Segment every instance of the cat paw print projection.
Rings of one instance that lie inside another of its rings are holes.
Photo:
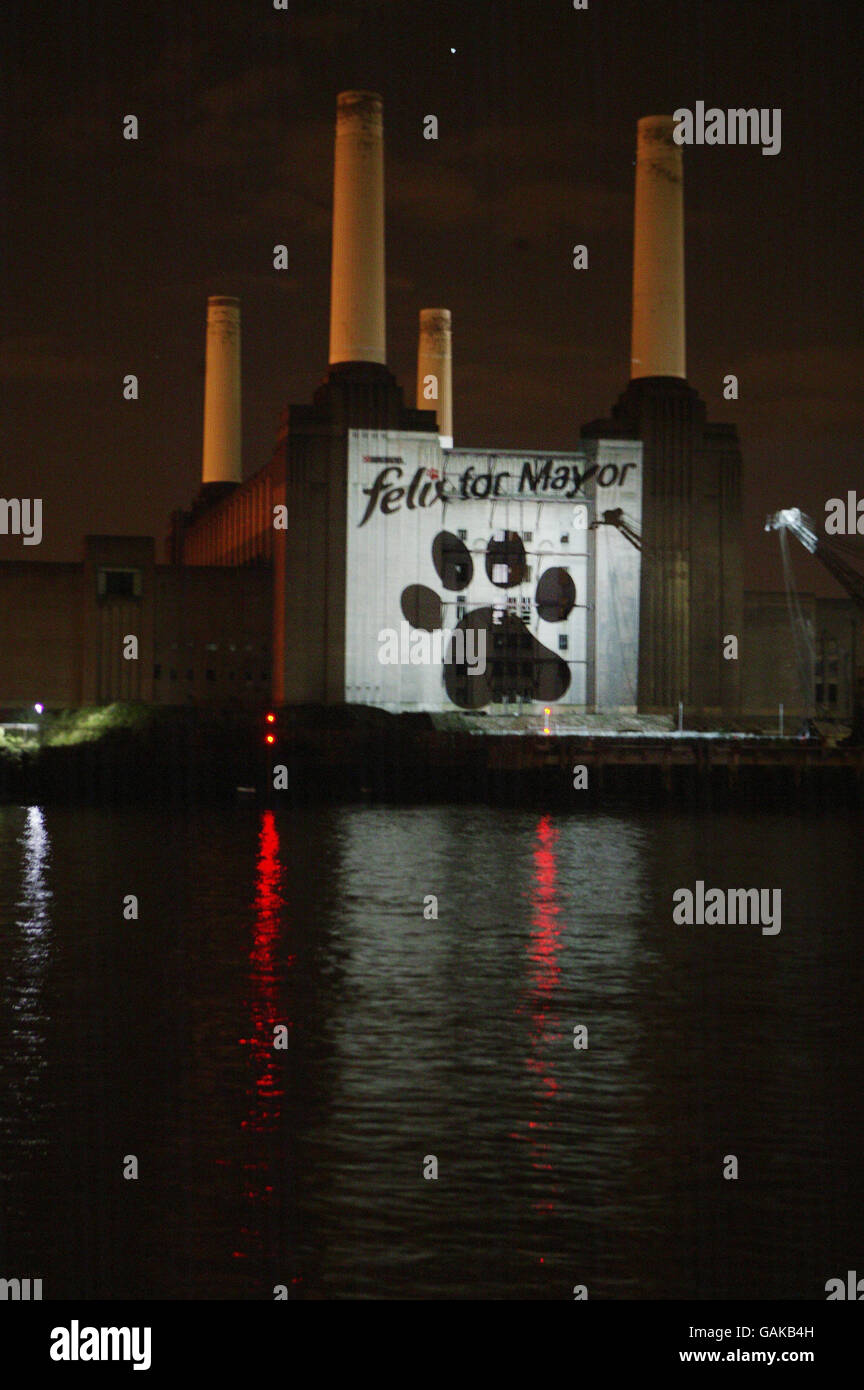
[[[410,584],[401,593],[402,614],[411,627],[431,633],[442,629],[450,633],[444,652],[444,683],[450,701],[464,709],[479,709],[491,703],[519,700],[549,704],[561,699],[570,687],[571,673],[567,661],[536,638],[528,623],[535,617],[547,623],[565,623],[576,603],[575,583],[567,569],[557,565],[546,568],[538,580],[528,622],[507,601],[508,591],[521,590],[529,575],[526,554],[521,536],[510,530],[495,532],[485,547],[485,575],[493,587],[501,591],[501,600],[473,607],[461,614],[453,628],[446,616],[454,594],[463,594],[471,584],[475,573],[474,560],[463,539],[449,531],[441,531],[433,538],[431,559],[446,598],[425,584]],[[485,652],[485,668],[473,670],[452,656],[468,650]],[[470,642],[466,635],[473,630]]]

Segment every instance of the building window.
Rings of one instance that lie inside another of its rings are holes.
[[[467,540],[467,530],[461,529],[457,531],[458,538],[463,542]]]
[[[533,542],[533,531],[524,531],[522,534],[524,542],[531,543]]]
[[[565,634],[559,634],[558,639],[558,645],[559,651],[568,651],[568,636]]]
[[[526,565],[524,575],[524,579],[526,582],[532,580],[533,570],[530,565]]]
[[[518,600],[517,600],[516,596],[507,596],[507,609],[508,613],[516,613]]]
[[[97,575],[97,594],[101,597],[126,598],[141,597],[141,571],[133,569],[107,568],[99,568]]]
[[[523,621],[527,623],[530,619],[531,615],[531,603],[530,599],[524,598],[521,601],[521,616]]]
[[[563,547],[563,545],[569,545],[570,541],[569,533],[563,533],[560,538],[560,543]]]
[[[464,617],[466,609],[466,597],[464,594],[458,596],[456,602],[456,613],[457,621]]]

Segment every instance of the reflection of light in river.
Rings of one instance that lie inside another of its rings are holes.
[[[284,903],[280,888],[282,869],[279,855],[280,845],[273,812],[266,810],[261,817],[256,885],[254,934],[249,959],[251,1035],[240,1039],[241,1044],[249,1048],[254,1077],[248,1089],[249,1109],[241,1127],[255,1135],[257,1142],[253,1159],[245,1164],[245,1197],[251,1203],[265,1205],[272,1203],[273,1185],[267,1181],[271,1171],[271,1160],[265,1150],[265,1140],[278,1130],[284,1091],[281,1075],[281,1060],[286,1054],[274,1050],[274,1028],[286,1020],[280,1017],[280,991],[281,969],[276,958]],[[240,1228],[244,1245],[251,1239],[260,1248],[261,1232],[257,1226]],[[250,1254],[247,1248],[234,1251],[236,1259]]]
[[[9,1062],[13,1079],[12,1088],[23,1108],[31,1117],[35,1108],[34,1088],[47,1063],[44,1053],[48,1022],[43,1000],[44,978],[52,943],[50,906],[52,895],[47,883],[46,871],[50,860],[50,841],[42,808],[35,806],[27,808],[25,826],[19,840],[22,852],[22,872],[21,893],[16,905],[16,925],[20,932],[9,965],[6,984],[14,1021]]]
[[[18,920],[18,924],[23,930],[27,939],[41,936],[50,922],[48,907],[51,899],[51,893],[46,884],[45,871],[50,851],[50,844],[43,811],[40,807],[32,806],[27,809],[26,827],[20,841],[24,854],[23,894],[17,905],[24,910],[26,915]]]
[[[557,859],[555,846],[559,833],[547,814],[538,823],[530,896],[532,909],[531,934],[526,949],[531,962],[529,1007],[531,1021],[527,1067],[537,1080],[537,1101],[534,1117],[528,1121],[528,1141],[532,1156],[532,1167],[538,1171],[551,1172],[552,1166],[548,1161],[548,1144],[541,1139],[552,1127],[551,1120],[544,1118],[546,1104],[554,1100],[558,1089],[551,1060],[543,1052],[560,1041],[560,1031],[549,1031],[547,1015],[561,973],[558,958],[560,951],[560,906],[557,893]],[[551,1212],[556,1208],[551,1196],[534,1202],[533,1209]],[[552,1194],[558,1190],[555,1183]]]

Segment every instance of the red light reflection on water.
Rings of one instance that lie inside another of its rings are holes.
[[[274,1050],[274,1028],[283,1021],[280,1017],[280,971],[275,958],[284,903],[280,890],[281,866],[279,855],[279,839],[273,811],[263,812],[260,831],[255,904],[255,925],[249,970],[252,1034],[240,1041],[251,1049],[256,1071],[253,1104],[243,1126],[261,1132],[272,1129],[281,1114],[280,1102],[284,1093],[281,1083],[279,1054]]]
[[[281,1071],[286,1052],[274,1050],[275,1027],[283,1023],[290,1031],[292,1024],[282,1016],[282,980],[285,966],[279,962],[278,953],[285,903],[280,886],[282,870],[279,837],[273,812],[269,810],[262,813],[259,837],[253,937],[249,955],[249,1001],[251,1033],[238,1041],[249,1049],[252,1079],[248,1088],[248,1112],[240,1127],[255,1138],[251,1160],[243,1164],[243,1196],[257,1208],[272,1202],[274,1189],[272,1182],[273,1159],[268,1139],[278,1131],[284,1092]],[[247,1258],[261,1249],[261,1230],[256,1224],[240,1227],[241,1248],[232,1252],[235,1259]],[[290,966],[293,956],[285,963]]]
[[[555,846],[559,833],[552,824],[550,816],[546,815],[540,819],[537,830],[538,843],[534,853],[535,871],[532,880],[532,934],[528,949],[529,955],[536,968],[531,977],[536,996],[548,996],[557,984],[560,974],[558,962],[560,927],[557,920],[560,913],[560,906],[557,900],[556,879],[557,864]],[[545,1014],[541,1011],[537,1014],[542,1024]]]
[[[538,822],[536,843],[533,855],[534,869],[530,883],[531,933],[525,948],[531,963],[527,1004],[530,1014],[529,1055],[525,1063],[537,1082],[534,1117],[527,1122],[527,1133],[516,1133],[513,1137],[527,1140],[531,1153],[531,1165],[537,1171],[547,1173],[554,1171],[548,1160],[549,1146],[542,1138],[553,1126],[546,1106],[557,1097],[558,1086],[549,1052],[560,1043],[560,1032],[548,1018],[551,1001],[560,979],[561,913],[557,883],[557,857],[556,844],[559,833],[547,814]],[[547,1196],[532,1204],[535,1211],[555,1211],[555,1200]]]

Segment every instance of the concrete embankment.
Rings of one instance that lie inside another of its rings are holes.
[[[475,801],[494,805],[533,802],[575,807],[607,805],[616,801],[656,805],[864,805],[864,747],[828,747],[815,741],[661,732],[542,732],[542,721],[507,732],[450,722],[442,729],[427,715],[391,715],[375,709],[280,710],[273,726],[264,723],[264,713],[163,710],[79,741],[54,742],[47,724],[41,745],[0,744],[0,799],[7,802],[215,801],[236,795],[238,787],[250,788],[261,801],[276,805],[311,800]]]

